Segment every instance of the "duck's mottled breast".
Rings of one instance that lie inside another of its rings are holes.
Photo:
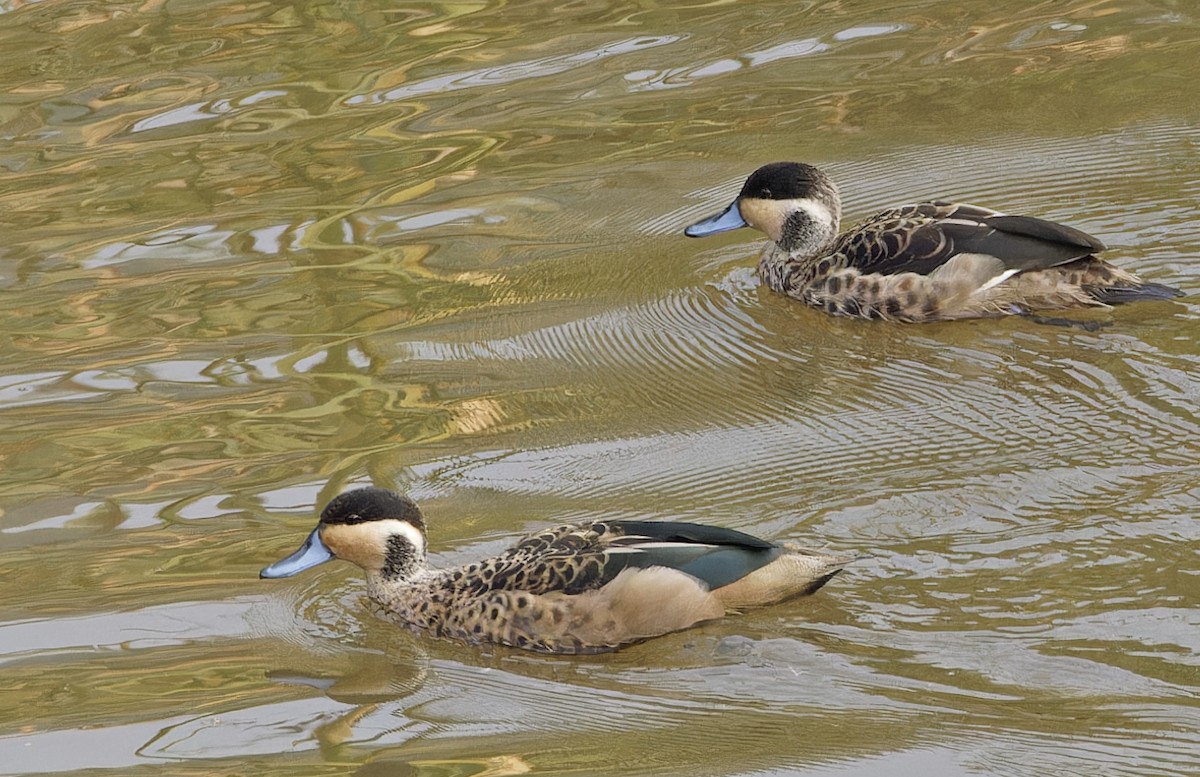
[[[579,652],[584,646],[572,644],[569,634],[559,633],[570,610],[566,598],[601,588],[611,577],[604,564],[604,539],[613,534],[608,525],[600,522],[578,526],[565,525],[537,532],[495,557],[453,569],[427,572],[400,585],[381,585],[371,592],[378,615],[409,627],[471,642],[492,641],[551,652]]]
[[[554,592],[571,595],[598,588],[606,582],[603,554],[604,536],[613,534],[608,524],[598,522],[584,525],[564,525],[544,530],[528,536],[498,556],[452,569],[428,572],[406,583],[402,589],[404,603],[397,602],[397,609],[415,609],[426,615],[435,615],[438,609],[448,610],[493,591],[521,591],[536,595]],[[437,607],[422,606],[425,601],[433,602]]]

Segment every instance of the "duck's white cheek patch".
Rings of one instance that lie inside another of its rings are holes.
[[[386,519],[357,524],[328,524],[322,529],[321,538],[325,544],[337,557],[356,564],[367,570],[377,570],[382,568],[386,562],[389,540],[397,535],[416,550],[417,557],[425,553],[425,539],[421,531],[408,522],[394,519]]]
[[[388,519],[371,522],[363,527],[370,527],[375,533],[374,538],[378,546],[386,549],[392,537],[398,536],[404,539],[406,543],[412,546],[418,556],[424,556],[426,545],[426,539],[423,533],[409,522],[395,519]]]
[[[808,198],[802,198],[793,201],[795,208],[808,214],[811,219],[822,227],[825,231],[832,231],[833,227],[834,219],[833,215],[828,206],[814,199]]]

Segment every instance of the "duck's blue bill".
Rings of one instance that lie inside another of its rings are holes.
[[[684,230],[685,235],[691,237],[701,237],[748,226],[740,213],[736,200],[729,207],[719,214],[699,221],[691,225]]]
[[[333,559],[334,555],[320,539],[319,528],[313,530],[298,550],[285,558],[261,570],[259,578],[280,578],[289,577],[325,562]]]

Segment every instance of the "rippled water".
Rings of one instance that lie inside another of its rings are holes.
[[[6,773],[653,774],[1194,774],[1200,771],[1200,419],[1199,310],[1191,297],[1088,315],[1107,324],[1094,333],[1007,320],[902,327],[834,319],[762,290],[752,274],[757,234],[687,241],[681,227],[727,202],[751,168],[787,157],[822,165],[841,183],[849,218],[921,196],[954,198],[1065,221],[1104,239],[1116,264],[1193,294],[1200,282],[1200,93],[1194,87],[1200,16],[1190,2],[894,3],[617,4],[93,3],[0,3],[0,511],[0,770]],[[609,517],[689,518],[868,555],[815,596],[594,658],[548,658],[421,639],[371,618],[356,573],[336,565],[288,582],[257,581],[257,569],[294,547],[314,521],[314,504],[359,481],[406,488],[427,507],[438,562],[462,563],[552,520]]]

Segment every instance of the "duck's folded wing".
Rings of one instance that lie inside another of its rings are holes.
[[[847,265],[865,273],[894,274],[906,272],[929,275],[958,255],[969,254],[995,257],[1004,271],[1020,271],[1053,267],[1088,256],[1105,248],[1101,241],[1079,230],[1054,222],[1027,216],[1008,216],[974,206],[943,203],[925,203],[879,214],[846,233],[833,250],[845,256]]]
[[[664,567],[681,571],[701,581],[711,590],[726,586],[767,565],[784,553],[781,546],[735,530],[689,523],[622,521],[609,524],[612,529],[604,549],[604,577],[610,579],[626,569],[635,568]]]

